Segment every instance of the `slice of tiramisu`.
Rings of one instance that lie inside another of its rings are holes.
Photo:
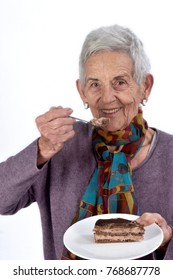
[[[94,228],[94,238],[96,243],[102,243],[123,242],[132,242],[139,241],[144,239],[144,233],[145,231],[144,226],[135,221],[130,221],[126,219],[120,218],[115,218],[111,219],[100,219],[96,221]]]

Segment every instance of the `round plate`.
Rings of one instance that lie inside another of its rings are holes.
[[[145,228],[144,240],[136,242],[110,243],[96,243],[94,239],[94,235],[93,231],[95,223],[98,219],[122,218],[130,220],[137,220],[138,216],[126,214],[105,214],[93,216],[89,218],[84,219],[74,224],[68,228],[64,235],[63,241],[67,249],[76,255],[82,258],[87,259],[104,260],[137,259],[149,254],[155,250],[161,245],[163,238],[163,233],[159,226],[155,224],[150,225]]]

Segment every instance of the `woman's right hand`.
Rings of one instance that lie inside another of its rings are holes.
[[[70,114],[74,111],[70,108],[64,108],[60,106],[58,107],[53,107],[47,112],[42,115],[38,116],[36,119],[36,124],[39,131],[41,135],[38,141],[38,152],[37,165],[39,166],[43,164],[47,161],[54,155],[58,152],[63,148],[65,142],[74,136],[75,133],[73,129],[73,124],[74,126],[75,120],[71,118],[70,119]]]

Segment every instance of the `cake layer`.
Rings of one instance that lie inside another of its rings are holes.
[[[117,236],[115,235],[110,237],[110,236],[105,237],[104,235],[95,235],[95,242],[98,243],[106,243],[123,242],[134,242],[143,240],[143,236],[141,235],[121,235]]]
[[[96,226],[103,227],[113,228],[118,226],[119,227],[132,227],[130,228],[134,227],[138,226],[138,227],[142,228],[144,227],[135,221],[131,221],[126,219],[120,218],[113,218],[111,219],[98,219],[95,224]]]
[[[112,229],[104,228],[99,228],[97,225],[94,229],[95,234],[96,233],[98,233],[102,234],[106,236],[107,235],[121,235],[133,234],[135,235],[142,234],[145,232],[140,228],[123,228],[118,227],[115,229],[111,228]]]

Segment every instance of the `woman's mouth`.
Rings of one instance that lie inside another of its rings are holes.
[[[111,117],[111,114],[113,116],[123,108],[121,107],[117,108],[111,109],[102,109],[101,111],[105,116],[110,117]]]

